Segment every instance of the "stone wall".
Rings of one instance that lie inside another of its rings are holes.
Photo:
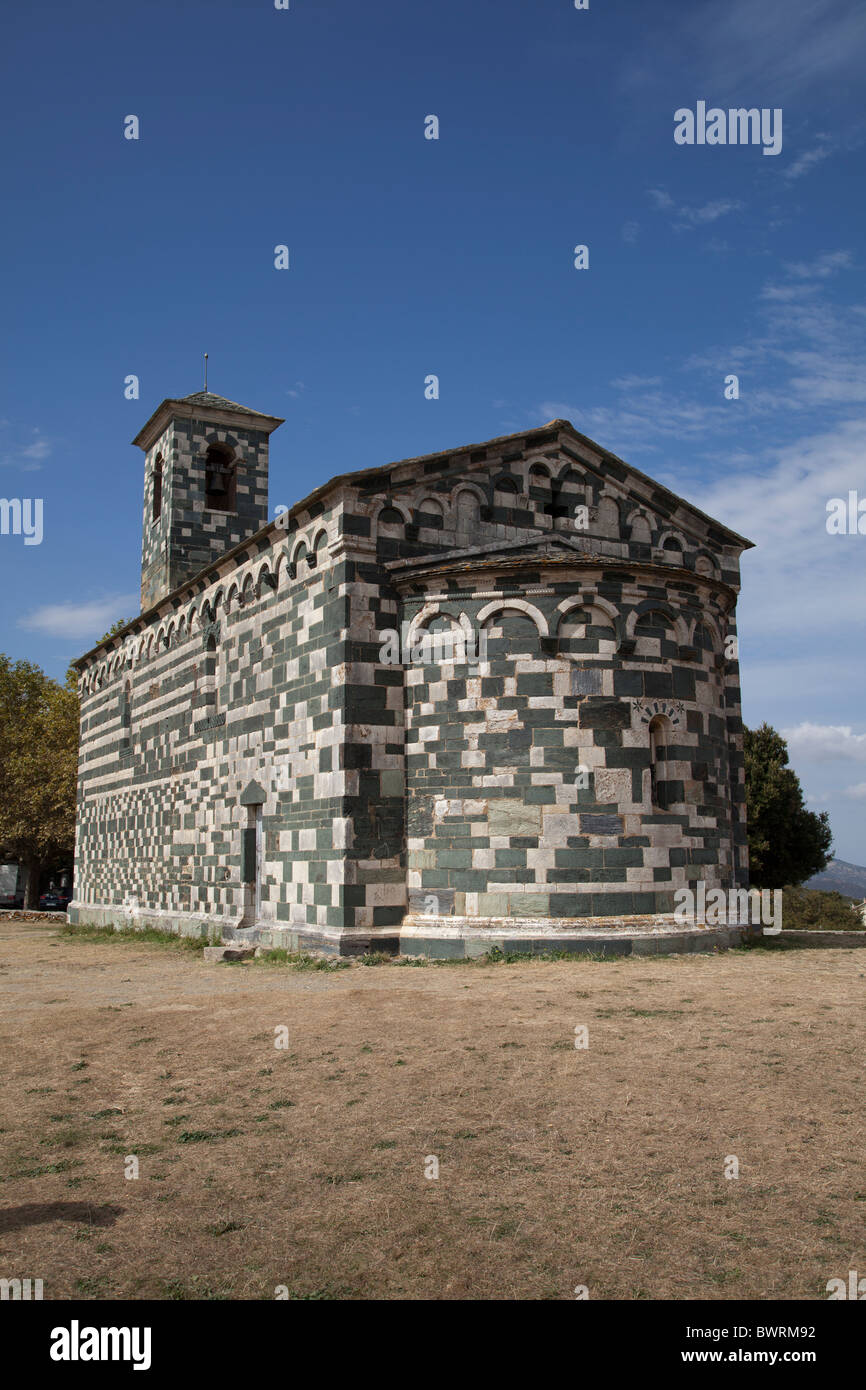
[[[475,919],[573,919],[672,912],[674,889],[701,878],[711,887],[745,882],[745,864],[740,861],[737,800],[743,789],[736,767],[740,731],[720,635],[731,627],[724,606],[710,586],[688,582],[675,573],[619,576],[562,559],[518,573],[462,579],[464,593],[406,596],[403,609],[409,620],[466,619],[487,637],[487,660],[473,666],[410,667],[407,673],[408,879],[412,916],[464,916]],[[651,800],[649,723],[659,715],[667,721],[663,780],[656,785],[658,805]]]
[[[253,428],[245,428],[229,418],[180,418],[176,414],[146,450],[142,537],[141,606],[145,611],[227,552],[262,529],[268,521],[268,432]],[[222,445],[233,453],[237,470],[236,509],[230,512],[205,507],[206,456],[209,445]],[[162,465],[162,504],[159,519],[153,520],[155,467],[159,459]]]
[[[564,421],[543,430],[336,479],[205,570],[81,660],[82,724],[74,920],[155,920],[182,930],[256,930],[266,939],[358,950],[377,935],[392,941],[418,918],[568,920],[666,911],[675,885],[700,877],[720,886],[747,882],[738,666],[724,651],[733,632],[739,553],[747,543],[579,436]],[[487,636],[487,657],[477,666],[406,666],[383,658],[383,634],[404,625],[453,624]],[[242,838],[256,804],[262,807],[263,859],[258,910],[242,880]],[[660,712],[670,723],[664,759],[663,809],[651,801],[648,720]]]

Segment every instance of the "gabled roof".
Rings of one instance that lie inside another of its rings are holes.
[[[509,446],[530,448],[542,442],[562,446],[562,434],[568,434],[573,442],[600,456],[600,466],[577,454],[566,454],[584,467],[609,476],[627,491],[629,476],[646,485],[650,491],[650,497],[640,497],[643,503],[650,506],[662,504],[672,511],[682,507],[712,528],[729,543],[744,550],[753,548],[754,544],[693,504],[576,429],[568,419],[556,418],[543,425],[434,453],[406,458],[382,465],[333,476],[288,509],[293,513],[306,509],[339,485],[356,486],[361,483],[383,480],[385,488],[399,496],[400,483],[414,485],[430,466],[441,462],[450,464],[449,472],[434,472],[430,481],[436,481],[474,465],[471,455],[489,451],[505,456]],[[496,458],[479,461],[479,472],[483,463],[496,464]]]
[[[424,465],[448,460],[457,472],[472,453],[521,442],[525,448],[540,442],[561,443],[562,432],[600,457],[602,471],[607,471],[625,488],[629,474],[642,482],[673,511],[680,506],[700,518],[737,549],[751,549],[754,543],[729,528],[577,430],[569,420],[558,418],[539,426],[446,450],[333,476],[287,510],[289,515],[308,509],[335,488],[382,479],[385,491],[391,492],[391,474],[402,468],[416,475]],[[281,529],[282,518],[273,518],[254,535],[243,540],[132,620],[124,628],[71,663],[78,670],[104,646],[118,644],[139,623],[150,621],[169,599],[218,572],[221,565],[248,550],[272,532]],[[203,406],[216,412],[257,418],[273,429],[284,421],[240,406],[212,393],[199,392],[184,398],[166,398],[133,442],[146,449],[151,446],[141,441],[150,431],[152,442],[159,434],[151,428],[163,411],[176,407],[186,418]],[[552,543],[566,561],[573,553],[577,562],[604,559],[576,537],[554,537],[547,533],[542,543],[547,549],[532,554],[532,560],[555,558],[549,547]],[[532,538],[477,547],[503,556],[513,549],[515,564],[528,562],[518,552],[539,544]],[[426,555],[403,562],[389,563],[387,567],[393,574],[410,573],[415,565],[447,564],[443,557]],[[450,552],[451,559],[464,566],[472,564],[471,551]],[[594,466],[574,455],[585,466]],[[446,475],[437,471],[434,476],[440,479]],[[643,500],[652,506],[652,498]],[[653,568],[666,568],[654,563]]]
[[[229,423],[232,416],[237,421],[255,422],[256,427],[269,434],[285,421],[281,418],[259,412],[211,392],[200,391],[182,398],[166,398],[153,413],[131,443],[147,450],[163,430],[171,417],[194,418],[199,411],[214,412],[217,418]]]
[[[216,394],[210,392],[200,391],[179,399],[183,401],[203,406],[229,409],[237,413],[264,418],[275,418],[266,415]]]

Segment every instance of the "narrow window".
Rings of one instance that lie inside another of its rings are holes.
[[[121,751],[128,751],[131,743],[131,687],[128,680],[122,689],[120,710],[121,720]]]
[[[247,806],[247,826],[242,835],[242,876],[245,894],[245,908],[244,925],[252,925],[259,920],[261,913],[262,839],[263,828],[262,804]]]
[[[668,740],[671,727],[668,720],[665,716],[660,715],[653,718],[649,725],[651,798],[652,804],[660,809],[667,809],[668,800],[666,774]]]
[[[236,469],[232,450],[224,445],[213,444],[208,447],[205,466],[205,504],[208,509],[229,512],[236,512]]]
[[[162,455],[158,454],[153,466],[153,495],[152,518],[153,522],[159,520],[161,514],[162,500],[163,462]]]

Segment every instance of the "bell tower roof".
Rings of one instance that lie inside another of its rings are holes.
[[[247,428],[255,428],[268,435],[285,421],[281,418],[270,416],[239,404],[212,392],[200,391],[182,398],[165,398],[131,442],[147,451],[160,435],[171,418],[195,419],[204,412],[210,420],[227,424],[246,424]]]

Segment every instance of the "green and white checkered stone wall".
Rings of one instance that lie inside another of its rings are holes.
[[[191,931],[251,932],[258,939],[352,951],[438,927],[528,922],[554,937],[576,923],[671,911],[673,889],[700,879],[720,888],[748,884],[738,663],[725,649],[733,635],[740,552],[749,544],[558,421],[536,431],[336,479],[189,580],[80,662],[82,710],[74,921],[150,920]],[[405,665],[382,660],[385,633],[455,624],[487,638],[477,664]],[[250,786],[262,804],[263,860],[258,915],[241,880],[242,831],[248,826]],[[664,784],[651,800],[649,720],[658,713],[669,721],[663,756]],[[192,487],[182,448],[177,450],[186,490]]]
[[[142,545],[141,603],[145,610],[267,524],[268,516],[268,434],[260,430],[205,419],[174,417],[146,453]],[[206,455],[209,445],[222,444],[233,451],[237,468],[237,507],[233,513],[205,508]],[[161,515],[153,522],[154,469],[158,459],[162,459],[163,479]]]

